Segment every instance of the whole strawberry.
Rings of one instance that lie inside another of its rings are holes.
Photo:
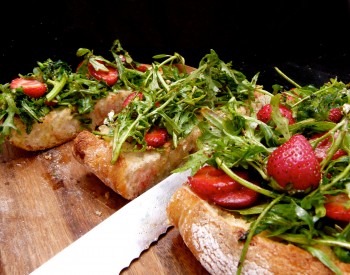
[[[321,168],[312,147],[306,138],[300,134],[296,134],[290,138],[287,142],[275,149],[269,157],[267,164],[267,174],[271,177],[283,188],[287,190],[305,190],[310,188],[313,189],[317,187],[321,179]]]

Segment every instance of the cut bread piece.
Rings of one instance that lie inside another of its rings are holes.
[[[212,274],[236,274],[238,264],[243,246],[243,242],[239,240],[246,235],[249,228],[249,223],[239,217],[239,215],[235,215],[205,201],[192,192],[187,184],[183,184],[173,195],[167,209],[167,213],[170,223],[177,228],[185,243],[190,250],[208,272]],[[309,253],[305,250],[293,245],[280,242],[266,237],[261,233],[252,238],[250,245],[243,264],[242,274],[335,274]],[[335,261],[344,274],[350,274],[350,264],[347,264]],[[323,251],[327,253],[332,257],[331,250],[326,246]]]
[[[74,117],[71,109],[62,107],[49,112],[43,119],[42,123],[35,122],[30,133],[26,133],[26,127],[19,117],[15,117],[14,120],[17,130],[12,129],[9,138],[9,142],[16,147],[21,148],[27,151],[37,151],[51,148],[62,144],[75,138],[79,132],[85,129],[83,125],[78,118]],[[87,114],[84,118],[91,119],[91,123],[88,127],[93,130],[97,126],[103,123],[103,121],[110,111],[120,112],[122,108],[122,104],[131,91],[125,90],[121,90],[115,93],[111,93],[106,97],[101,99],[95,104],[94,109],[91,113]]]
[[[133,199],[166,177],[170,175],[171,171],[178,167],[183,162],[184,158],[196,149],[196,140],[200,133],[199,128],[196,128],[186,137],[180,140],[177,148],[166,147],[162,150],[150,149],[145,151],[127,152],[122,152],[115,164],[111,164],[112,154],[112,144],[108,142],[96,135],[87,131],[81,131],[74,140],[74,156],[82,163],[104,183],[120,195],[129,200]]]

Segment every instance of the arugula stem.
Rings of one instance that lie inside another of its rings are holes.
[[[269,177],[267,176],[265,172],[263,172],[261,168],[253,162],[249,162],[249,164],[253,167],[254,167],[255,170],[259,172],[259,173],[262,177],[264,180],[268,180]]]
[[[121,148],[125,141],[129,135],[131,131],[139,121],[141,119],[142,115],[139,115],[130,126],[127,131],[123,133],[121,137],[119,137],[119,132],[117,127],[114,128],[113,145],[112,152],[112,156],[111,163],[114,164],[116,164],[115,163],[119,157],[121,150]]]
[[[264,195],[272,198],[276,198],[278,195],[275,193],[260,187],[240,177],[236,174],[218,157],[216,158],[216,162],[221,169],[233,179],[238,182],[244,186],[257,192]]]
[[[164,80],[164,79],[161,74],[159,70],[157,70],[156,75],[157,73],[157,78],[158,78],[162,85],[165,89],[168,93],[169,91],[169,87]]]
[[[327,156],[324,158],[320,164],[321,166],[321,170],[323,170],[326,165],[332,158],[336,152],[339,148],[342,142],[345,135],[345,133],[344,131],[340,131],[340,133],[337,137],[333,145],[332,145],[327,153]]]
[[[313,148],[316,148],[317,144],[328,137],[333,134],[347,123],[346,120],[343,120],[337,124],[330,130],[326,133],[320,137],[311,141],[310,142]],[[315,121],[310,121],[313,122]],[[306,122],[308,122],[307,120]]]
[[[266,95],[271,96],[269,97],[274,97],[272,96],[274,95],[269,92],[265,90],[260,88],[256,88],[255,90],[260,93]]]
[[[173,61],[174,60],[178,59],[178,55],[176,54],[173,56],[172,56],[169,58],[165,60],[161,63],[160,63],[159,67],[161,67],[166,64]]]
[[[350,162],[345,169],[335,177],[332,180],[329,184],[325,185],[320,187],[322,191],[324,191],[328,190],[333,186],[339,181],[343,179],[347,178],[350,172]]]
[[[295,86],[295,87],[300,88],[301,88],[301,86],[291,79],[280,70],[276,67],[274,67],[277,72],[284,78],[289,82]]]
[[[249,233],[246,240],[245,241],[237,267],[237,275],[240,275],[242,271],[244,260],[248,251],[251,240],[255,234],[256,229],[258,225],[272,207],[281,200],[284,196],[284,194],[278,196],[268,205],[266,207],[254,222],[251,224],[249,229]]]
[[[63,88],[65,85],[67,81],[67,75],[64,73],[62,76],[61,80],[59,82],[48,79],[47,83],[48,82],[54,85],[53,89],[49,92],[46,96],[47,101],[52,101]]]
[[[319,90],[318,91],[313,93],[312,96],[314,97],[329,89],[336,84],[334,82],[332,85]],[[293,105],[292,104],[292,108],[293,108],[303,102],[309,99],[310,99],[311,96],[309,95],[310,96],[306,96],[299,101]]]
[[[314,240],[316,243],[325,245],[330,246],[337,246],[345,248],[350,250],[350,243],[346,241],[333,240],[329,239],[322,239],[318,240]]]
[[[13,99],[10,95],[6,94],[4,94],[5,99],[8,106],[6,110],[6,111],[8,114],[5,120],[1,125],[3,129],[2,132],[5,136],[8,136],[10,133],[10,128],[17,129],[17,128],[14,124],[14,118],[15,114],[19,114],[19,109],[17,108],[15,103]],[[0,131],[0,135],[1,137],[1,133]],[[1,143],[1,139],[0,141]]]
[[[341,275],[343,274],[342,272],[336,264],[327,257],[326,253],[325,253],[319,249],[316,248],[311,246],[303,246],[303,248],[315,257],[319,259],[320,261],[337,275]]]
[[[167,101],[157,108],[148,114],[147,113],[146,117],[150,117],[157,113],[158,112],[160,111],[158,110],[163,110],[173,99],[175,96],[175,94],[173,94]]]
[[[29,107],[27,103],[23,102],[22,101],[22,106],[24,110],[26,110],[27,113],[34,119],[39,122],[43,121],[41,120],[43,119],[39,118],[31,108],[32,107]]]

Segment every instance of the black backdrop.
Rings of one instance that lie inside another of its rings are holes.
[[[39,0],[20,3],[16,1],[7,2],[7,9],[2,8],[0,19],[1,36],[0,45],[0,83],[9,82],[20,73],[25,74],[31,72],[37,61],[43,61],[48,58],[65,60],[74,67],[79,62],[75,52],[81,47],[92,49],[96,54],[111,58],[109,50],[114,40],[119,39],[126,50],[139,62],[150,63],[154,55],[162,53],[171,54],[177,52],[185,57],[187,65],[197,66],[201,58],[213,48],[224,62],[232,61],[234,67],[250,77],[260,71],[259,81],[268,90],[273,83],[281,81],[272,67],[277,66],[301,84],[312,84],[319,85],[331,77],[337,77],[345,82],[350,81],[350,48],[348,40],[350,31],[350,0],[314,1],[302,0],[286,1],[212,0],[190,1],[130,0],[118,1],[106,0],[81,0],[43,1]]]

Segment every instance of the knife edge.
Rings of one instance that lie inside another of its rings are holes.
[[[165,233],[170,226],[166,213],[166,208],[171,196],[179,186],[185,182],[190,174],[190,169],[186,171],[172,174],[168,177],[135,199],[129,202],[123,207],[65,248],[31,273],[33,275],[50,274],[118,274],[124,269],[128,267],[132,261],[140,256],[143,251],[149,248],[151,244],[158,240],[159,236]]]

